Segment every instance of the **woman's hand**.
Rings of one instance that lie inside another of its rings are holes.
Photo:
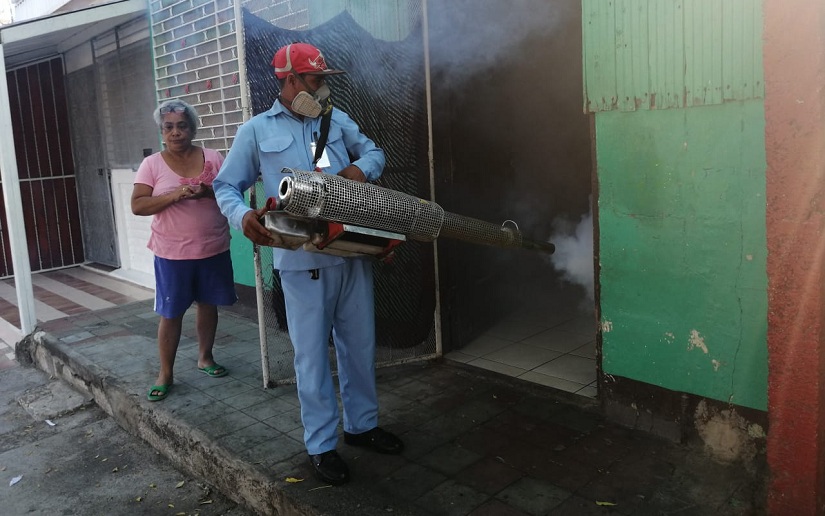
[[[196,189],[194,189],[193,195],[189,198],[196,199],[205,198],[209,198],[214,199],[215,197],[214,191],[211,186],[201,182]]]
[[[180,187],[169,193],[175,202],[181,201],[181,200],[194,197],[195,193],[191,187],[187,185],[184,185]]]
[[[153,215],[182,200],[193,197],[194,193],[190,187],[185,185],[176,188],[168,193],[154,197],[152,196],[153,188],[145,184],[140,183],[136,183],[133,188],[133,192],[131,198],[131,204],[132,212],[136,215],[144,216]]]

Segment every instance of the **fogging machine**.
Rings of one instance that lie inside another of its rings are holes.
[[[449,238],[477,244],[507,248],[522,248],[552,254],[556,248],[553,244],[525,238],[512,220],[498,225],[448,212],[435,203],[400,192],[368,183],[362,183],[334,175],[313,172],[284,169],[285,173],[293,174],[281,180],[276,197],[267,200],[269,211],[265,213],[263,223],[275,241],[273,246],[288,249],[302,248],[309,251],[345,256],[369,255],[381,259],[391,256],[395,247],[407,240],[430,242],[438,238]]]

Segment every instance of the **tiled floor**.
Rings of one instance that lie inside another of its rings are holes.
[[[593,311],[586,303],[575,297],[575,293],[561,291],[560,296],[544,302],[533,302],[529,310],[519,311],[500,321],[472,342],[460,350],[446,354],[445,358],[587,397],[596,397],[596,319]]]
[[[587,397],[596,397],[596,352],[595,347],[596,321],[592,310],[575,289],[563,289],[549,295],[545,301],[532,299],[529,309],[519,310],[499,321],[482,335],[459,351],[448,353],[445,358]],[[35,274],[32,282],[35,295],[38,321],[43,322],[90,311],[104,309],[138,300],[151,299],[153,291],[137,286],[86,267],[75,267],[66,269]],[[13,279],[0,280],[0,362],[6,362],[14,359],[13,341],[19,340],[19,323]]]
[[[140,300],[150,299],[155,295],[153,291],[110,276],[106,272],[83,266],[78,266],[64,269],[35,273],[32,277],[32,286],[35,299],[35,309],[39,323],[96,310],[109,308]],[[20,339],[20,322],[14,278],[0,279],[0,362],[14,361],[14,352],[13,343]]]

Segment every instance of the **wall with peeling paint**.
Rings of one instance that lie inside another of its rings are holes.
[[[582,0],[585,66],[584,70],[585,110],[591,112],[619,110],[662,109],[720,104],[730,101],[760,98],[764,97],[761,32],[763,23],[761,0],[615,0]]]
[[[598,192],[600,283],[603,372],[659,386],[761,410],[767,410],[767,309],[764,108],[760,99],[680,109],[599,112],[595,115]]]

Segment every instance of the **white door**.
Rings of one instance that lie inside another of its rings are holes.
[[[146,247],[151,231],[152,216],[137,216],[132,213],[130,203],[135,173],[132,169],[113,169],[111,176],[111,189],[113,198],[119,254],[121,258],[121,268],[112,272],[112,274],[134,282],[145,287],[154,289],[154,254]]]

